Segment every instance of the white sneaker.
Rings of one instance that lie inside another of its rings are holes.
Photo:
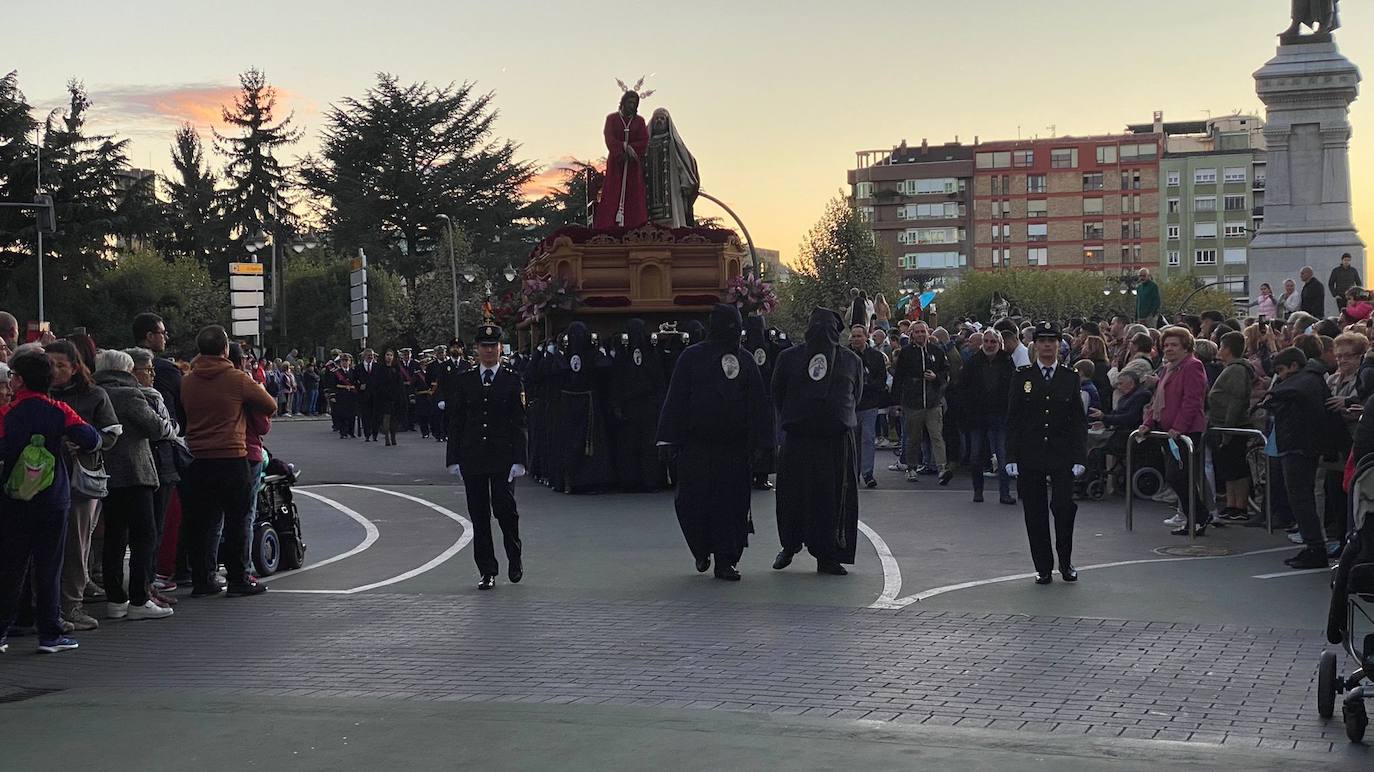
[[[889,471],[906,471],[907,467],[906,465],[900,462],[895,462],[887,467]]]
[[[106,615],[107,619],[123,619],[128,615],[130,603],[126,602],[122,603],[107,603],[107,610]]]
[[[173,608],[159,606],[151,600],[145,602],[142,606],[133,607],[128,609],[128,619],[132,620],[151,619],[158,619],[171,616],[174,612]]]
[[[1182,526],[1186,523],[1186,519],[1184,515],[1180,513],[1175,513],[1172,517],[1164,520],[1163,524],[1167,526],[1178,527]]]
[[[1296,532],[1287,534],[1289,541],[1295,544],[1300,544],[1300,545],[1305,543],[1304,539],[1300,532]]]

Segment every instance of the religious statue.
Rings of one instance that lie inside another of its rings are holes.
[[[618,110],[606,116],[603,133],[608,153],[606,170],[599,204],[596,210],[593,224],[595,228],[606,229],[618,227],[635,228],[644,225],[648,220],[642,160],[648,151],[649,135],[645,122],[637,113],[641,99],[650,95],[652,91],[638,92],[643,83],[642,77],[632,89],[617,79],[623,91]]]
[[[1292,25],[1280,35],[1281,43],[1301,42],[1306,37],[1318,37],[1329,38],[1331,32],[1340,26],[1338,15],[1338,0],[1292,0]],[[1300,29],[1303,24],[1314,30],[1312,36],[1301,36]]]
[[[696,161],[682,140],[668,111],[658,107],[651,116],[648,158],[648,207],[649,219],[656,224],[670,228],[677,228],[696,225],[693,210],[699,190],[699,176]]]

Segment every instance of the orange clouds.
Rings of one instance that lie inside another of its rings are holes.
[[[541,198],[561,189],[567,182],[569,173],[577,168],[584,162],[571,156],[564,156],[542,168],[522,187],[522,193],[526,198],[533,199]]]
[[[232,104],[239,91],[238,85],[200,84],[182,84],[168,86],[128,87],[94,90],[90,94],[94,110],[98,111],[103,119],[121,125],[121,132],[132,133],[139,128],[148,129],[171,127],[184,122],[200,128],[221,125],[221,108]],[[295,94],[277,86],[276,114],[283,117],[291,112]]]

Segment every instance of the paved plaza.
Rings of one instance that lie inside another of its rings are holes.
[[[755,493],[755,533],[734,584],[696,573],[675,522],[670,494],[563,496],[524,480],[517,487],[525,546],[525,581],[478,593],[461,486],[442,473],[442,446],[411,433],[395,449],[338,440],[320,422],[296,421],[275,426],[268,447],[304,468],[299,499],[309,551],[305,569],[268,578],[272,592],[258,599],[183,599],[171,621],[105,624],[71,654],[41,658],[19,637],[0,661],[0,728],[10,759],[29,769],[75,733],[103,738],[69,757],[78,768],[123,769],[370,768],[402,761],[408,768],[587,769],[833,769],[847,767],[956,769],[1337,768],[1367,764],[1366,748],[1347,744],[1341,724],[1317,718],[1313,685],[1328,595],[1324,573],[1287,571],[1280,560],[1295,548],[1261,529],[1221,528],[1196,541],[1219,555],[1188,558],[1171,549],[1188,545],[1158,524],[1167,512],[1155,503],[1137,507],[1135,532],[1126,532],[1121,500],[1081,504],[1075,560],[1083,576],[1078,584],[1033,585],[1020,507],[971,503],[966,477],[943,489],[930,476],[913,485],[886,471],[860,501],[864,537],[850,577],[819,576],[805,554],[784,572],[768,567],[778,547],[770,492]],[[145,718],[175,743],[156,753],[123,728]]]

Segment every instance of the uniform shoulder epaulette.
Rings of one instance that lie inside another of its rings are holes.
[[[1016,368],[1016,372],[1020,372],[1032,369],[1032,365],[1028,364]]]

